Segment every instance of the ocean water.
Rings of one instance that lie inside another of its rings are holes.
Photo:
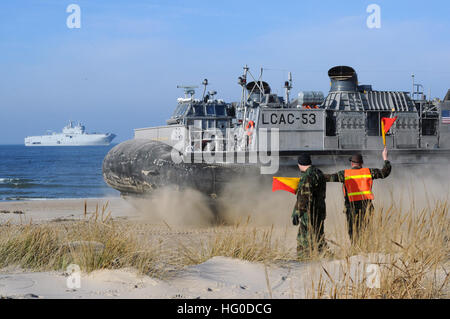
[[[119,192],[107,186],[102,177],[102,161],[106,154],[115,145],[105,146],[63,147],[26,147],[22,145],[0,145],[0,201],[35,199],[86,198],[113,196],[118,196]]]

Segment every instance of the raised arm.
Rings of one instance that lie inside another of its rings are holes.
[[[382,154],[384,161],[384,165],[382,169],[381,170],[377,168],[370,169],[371,173],[373,179],[383,179],[389,176],[391,172],[392,167],[389,160],[388,159],[388,153],[386,148],[385,147],[382,153]]]

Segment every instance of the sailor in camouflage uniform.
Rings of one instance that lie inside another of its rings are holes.
[[[309,155],[303,155],[298,158],[298,165],[301,172],[300,176],[300,180],[297,191],[297,201],[293,211],[292,218],[294,225],[299,225],[297,240],[297,250],[299,257],[304,258],[308,256],[312,249],[317,249],[321,250],[326,247],[324,235],[324,223],[326,216],[326,207],[325,203],[326,191],[326,180],[321,170],[311,165],[311,159]]]
[[[374,198],[372,191],[372,181],[375,179],[383,179],[389,176],[391,169],[391,165],[387,158],[387,149],[385,148],[382,153],[384,161],[384,165],[382,169],[372,168],[363,168],[363,158],[361,154],[355,154],[349,159],[352,165],[351,169],[343,170],[333,174],[325,174],[325,178],[327,182],[339,182],[343,183],[343,188],[345,200],[345,212],[347,219],[349,237],[352,241],[356,239],[358,235],[364,226],[364,221],[367,221],[374,208],[372,202]]]

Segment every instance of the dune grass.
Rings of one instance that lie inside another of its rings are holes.
[[[37,271],[50,270],[64,270],[70,264],[78,264],[83,271],[88,272],[99,269],[114,269],[128,267],[135,267],[139,272],[157,276],[162,269],[157,268],[157,253],[153,248],[138,240],[133,234],[128,227],[114,221],[109,214],[105,215],[107,204],[100,211],[97,206],[96,211],[88,215],[85,210],[85,219],[67,224],[37,224],[15,225],[7,224],[0,227],[0,268],[12,265]]]
[[[411,209],[404,211],[390,207],[386,209],[380,208],[375,210],[370,218],[365,219],[366,228],[352,244],[344,240],[345,234],[335,231],[335,238],[332,242],[335,246],[335,258],[341,260],[339,270],[332,274],[324,267],[323,275],[310,286],[309,296],[313,298],[393,298],[397,299],[410,298],[448,298],[448,289],[450,266],[450,221],[448,211],[448,202],[437,201],[434,206],[430,206],[417,213]],[[372,288],[368,285],[369,275],[366,271],[369,264],[374,264],[378,266],[380,271],[380,283],[379,288]]]
[[[219,231],[223,226],[217,226],[217,231],[213,231],[209,239],[205,241],[200,245],[193,246],[179,242],[180,253],[184,258],[186,264],[198,264],[216,256],[221,256],[240,259],[252,262],[257,262],[270,263],[280,261],[292,260],[294,256],[292,251],[286,243],[287,238],[286,233],[276,234],[273,226],[269,228],[256,227],[250,226],[250,220],[248,219],[243,223],[238,223],[232,226],[226,227],[226,231]]]
[[[70,263],[78,264],[82,270],[88,272],[99,269],[115,269],[133,267],[140,273],[160,278],[168,278],[168,269],[179,270],[188,265],[201,263],[215,256],[224,256],[267,264],[297,260],[293,236],[272,227],[253,227],[249,221],[232,225],[211,227],[199,243],[182,236],[175,240],[173,245],[164,248],[144,236],[149,232],[144,226],[139,234],[136,225],[112,219],[105,206],[89,214],[85,207],[85,216],[81,220],[68,223],[54,223],[17,225],[7,224],[0,225],[0,268],[13,265],[36,271],[55,270],[65,270]],[[450,224],[447,201],[436,201],[434,205],[419,212],[391,207],[378,207],[366,222],[366,227],[357,240],[350,244],[345,226],[326,231],[330,252],[320,253],[312,246],[309,259],[323,264],[319,276],[311,276],[310,286],[306,287],[308,297],[313,298],[447,298],[448,294],[450,249],[449,250]],[[370,263],[378,264],[381,271],[380,289],[367,287],[368,274],[365,267]],[[166,238],[177,238],[168,225],[169,230]],[[339,266],[333,270],[328,266],[331,260]]]

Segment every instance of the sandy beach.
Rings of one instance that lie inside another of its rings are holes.
[[[64,221],[77,220],[83,217],[84,213],[84,207],[86,202],[88,211],[95,211],[97,204],[100,208],[108,203],[108,208],[114,215],[114,217],[133,217],[130,210],[130,206],[126,201],[119,197],[112,197],[110,198],[69,199],[39,200],[14,201],[0,202],[0,222],[4,223],[9,221],[14,223],[31,221],[34,223],[39,223],[55,221]]]
[[[161,280],[138,274],[135,269],[99,270],[88,273],[81,273],[81,289],[71,289],[67,287],[68,274],[63,271],[30,272],[18,267],[7,267],[0,270],[0,295],[4,298],[199,298],[269,298],[269,292],[266,285],[265,269],[263,265],[225,257],[216,257],[202,264],[188,267],[169,280]],[[181,240],[193,240],[198,237],[199,241],[213,231],[209,228],[177,227],[170,229],[160,223],[150,223],[142,214],[136,213],[135,207],[122,198],[103,198],[99,199],[70,199],[0,202],[0,223],[23,224],[63,224],[67,225],[85,218],[85,202],[87,206],[87,213],[91,214],[97,209],[101,210],[107,203],[107,209],[115,220],[148,225],[147,237],[162,239],[167,247],[173,247]],[[294,292],[289,284],[288,275],[292,270],[292,266],[286,267],[277,267],[270,271],[270,280],[277,284],[274,294],[284,299]],[[305,294],[298,291],[298,298]]]
[[[274,227],[258,226],[241,230],[236,226],[192,225],[170,225],[163,221],[150,218],[137,209],[142,203],[138,205],[118,197],[114,198],[48,200],[0,202],[0,232],[15,226],[27,225],[49,229],[66,229],[98,219],[94,224],[108,225],[107,219],[117,227],[125,227],[138,237],[140,242],[145,242],[158,261],[152,265],[162,264],[164,275],[146,274],[135,268],[126,266],[115,269],[97,269],[79,272],[79,287],[74,288],[68,282],[72,276],[65,269],[49,270],[29,269],[12,264],[0,269],[0,298],[330,298],[327,290],[340,289],[350,283],[365,287],[368,275],[367,265],[396,264],[402,254],[380,253],[350,253],[344,258],[337,256],[327,256],[311,261],[295,261],[295,248],[296,228],[279,225]],[[254,261],[242,254],[242,250],[251,249],[250,244],[257,246],[259,239],[271,236],[269,242],[276,242],[278,246],[269,248],[267,256],[279,253],[279,257],[269,257],[273,262]],[[440,285],[444,283],[443,291],[448,295],[448,258],[440,268],[428,271],[421,279],[432,278]],[[218,250],[223,249],[224,257],[211,252],[211,248]],[[226,246],[239,247],[240,252],[230,251]],[[109,244],[91,242],[103,249]],[[336,217],[331,214],[329,223],[336,223]],[[331,225],[326,225],[328,231]]]

